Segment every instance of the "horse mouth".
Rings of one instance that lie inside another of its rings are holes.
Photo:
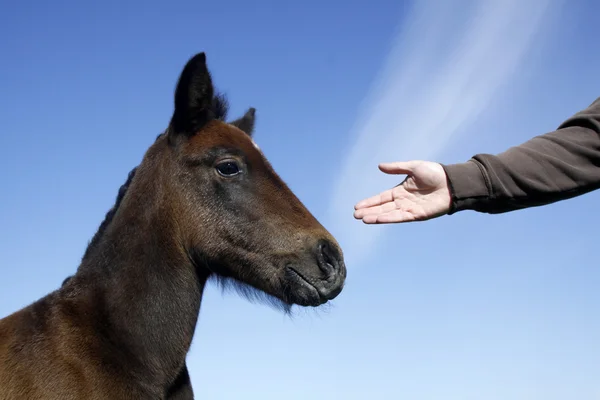
[[[292,302],[302,306],[311,306],[315,307],[326,303],[329,299],[328,297],[322,295],[317,287],[312,282],[294,268],[289,266],[286,269],[286,277],[289,282],[293,282],[293,286],[292,291],[287,294],[288,297]]]

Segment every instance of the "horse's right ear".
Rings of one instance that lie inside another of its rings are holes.
[[[255,108],[249,108],[245,114],[241,117],[229,123],[235,126],[240,129],[248,135],[252,137],[254,129],[256,116],[255,118],[256,111]]]
[[[206,64],[206,54],[203,52],[197,54],[190,59],[185,66],[180,76],[175,90],[174,107],[174,112],[171,121],[169,132],[172,135],[184,134],[190,136],[196,133],[212,118],[213,86],[211,77]]]

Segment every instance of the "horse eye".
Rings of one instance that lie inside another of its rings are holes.
[[[239,167],[236,162],[232,161],[226,161],[220,163],[216,165],[216,168],[219,174],[226,177],[229,177],[237,175],[240,171]]]

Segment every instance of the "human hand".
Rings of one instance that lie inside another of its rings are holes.
[[[407,162],[396,162],[379,164],[379,169],[383,172],[389,174],[407,174],[406,178],[401,184],[378,195],[362,200],[355,205],[354,217],[368,224],[396,223],[428,220],[448,213],[451,205],[451,195],[447,180],[446,174],[441,164],[427,161],[409,161]]]

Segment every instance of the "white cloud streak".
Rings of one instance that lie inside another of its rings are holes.
[[[512,75],[525,60],[529,50],[541,39],[540,32],[559,2],[551,0],[498,0],[447,2],[434,0],[418,0],[407,16],[384,66],[361,110],[362,114],[355,125],[353,135],[354,144],[349,147],[346,158],[343,162],[339,180],[335,183],[330,202],[328,226],[342,244],[350,266],[360,265],[373,249],[379,237],[389,226],[367,226],[352,217],[353,204],[360,199],[376,194],[400,181],[400,177],[387,177],[376,169],[379,162],[416,159],[434,160],[442,155],[445,148],[452,139],[485,110],[502,85],[510,81]]]

